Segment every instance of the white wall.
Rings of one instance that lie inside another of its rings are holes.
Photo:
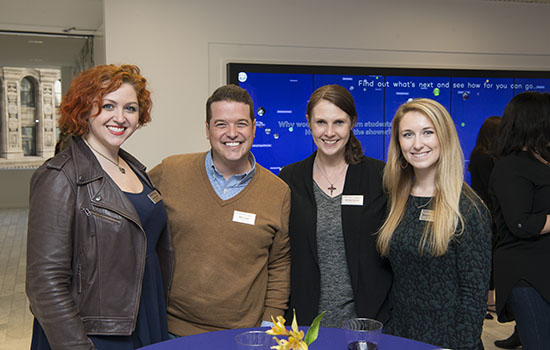
[[[104,35],[96,39],[96,63],[137,63],[149,81],[154,101],[153,122],[135,134],[124,147],[151,167],[170,154],[200,151],[208,149],[204,130],[205,102],[210,93],[225,82],[225,65],[229,62],[238,62],[436,68],[517,69],[550,70],[550,43],[547,37],[550,32],[550,5],[475,0],[187,0],[105,0]],[[26,190],[12,193],[2,185],[0,207],[24,206],[28,197]],[[25,181],[19,188],[26,188],[31,171],[18,178]],[[0,173],[0,182],[11,186],[13,180],[5,181],[8,173]]]
[[[140,66],[152,89],[154,103],[152,123],[136,133],[124,147],[151,167],[170,154],[200,151],[208,148],[204,130],[205,102],[210,93],[225,81],[225,65],[229,62],[281,63],[359,66],[550,70],[550,46],[547,35],[550,31],[550,5],[466,0],[291,0],[156,0],[105,0],[105,34],[107,63],[131,62]]]

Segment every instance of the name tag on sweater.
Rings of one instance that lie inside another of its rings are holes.
[[[233,221],[236,222],[245,224],[254,225],[255,223],[256,214],[239,211],[235,210],[233,216]]]
[[[363,195],[342,195],[341,201],[341,205],[346,205],[361,206],[363,205],[364,197]]]
[[[427,209],[422,209],[419,218],[419,220],[424,221],[428,221],[433,222],[434,220],[433,215],[434,217],[434,213],[433,210]]]

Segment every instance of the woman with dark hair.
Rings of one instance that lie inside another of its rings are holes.
[[[389,214],[378,235],[378,247],[382,255],[388,257],[394,274],[394,281],[390,296],[392,302],[391,319],[384,331],[390,334],[417,340],[447,348],[466,350],[483,349],[481,336],[487,297],[491,252],[491,243],[489,213],[478,196],[464,181],[464,159],[454,122],[446,109],[435,100],[420,98],[404,104],[399,107],[392,121],[392,132],[383,180],[390,197]]]
[[[319,312],[327,310],[321,324],[326,327],[341,327],[344,320],[354,317],[376,318],[384,323],[387,319],[387,297],[392,281],[391,271],[387,262],[377,253],[375,233],[383,221],[385,213],[386,198],[381,185],[384,162],[364,156],[360,143],[353,134],[353,128],[357,120],[357,114],[353,97],[347,89],[338,85],[329,85],[318,88],[311,96],[307,108],[306,116],[317,151],[304,160],[284,167],[279,176],[289,185],[292,195],[292,201],[289,228],[291,244],[291,292],[289,310],[295,309],[300,324],[308,326]]]
[[[151,97],[138,67],[130,65],[107,65],[92,68],[80,74],[72,83],[60,107],[62,115],[59,122],[62,133],[73,135],[62,150],[42,165],[33,175],[31,182],[28,227],[26,289],[34,319],[31,350],[97,349],[106,350],[133,349],[168,339],[165,300],[172,271],[173,256],[165,209],[160,196],[151,182],[143,165],[120,147],[138,128],[150,121]]]
[[[550,93],[525,92],[515,96],[508,104],[503,114],[495,153],[497,160],[490,180],[489,189],[493,204],[498,237],[494,255],[495,283],[498,319],[502,322],[515,320],[523,349],[550,349],[550,234],[550,133]]]
[[[486,119],[481,126],[477,137],[475,146],[470,155],[470,161],[468,167],[468,169],[471,174],[471,179],[472,187],[490,209],[492,206],[488,192],[489,177],[494,166],[494,155],[491,153],[495,143],[498,133],[498,128],[502,117],[492,116]]]
[[[470,155],[470,159],[468,169],[471,175],[471,186],[484,202],[488,208],[490,213],[493,213],[491,201],[488,192],[489,179],[494,166],[494,157],[492,150],[496,139],[501,118],[497,116],[491,116],[484,121],[478,133],[475,146]],[[494,291],[493,274],[491,269],[491,275],[488,299],[488,304],[494,307]],[[496,242],[496,227],[493,220],[491,220],[493,249]],[[490,313],[486,313],[486,319],[494,319]]]

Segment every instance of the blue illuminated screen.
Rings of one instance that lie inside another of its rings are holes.
[[[283,166],[304,159],[312,153],[315,148],[305,116],[308,100],[313,91],[324,85],[337,84],[347,88],[354,98],[358,114],[358,120],[353,132],[361,142],[365,155],[385,161],[391,130],[391,122],[395,112],[400,105],[413,98],[431,98],[441,103],[450,113],[455,123],[467,166],[481,125],[488,116],[501,116],[506,105],[513,96],[524,91],[550,91],[550,72],[465,70],[407,69],[392,69],[384,68],[297,66],[229,63],[228,68],[228,81],[246,89],[252,97],[256,111],[257,129],[252,151],[260,164],[277,174]],[[466,170],[465,175],[469,183],[469,174]]]

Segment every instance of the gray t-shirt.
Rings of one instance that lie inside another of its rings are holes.
[[[344,320],[356,317],[353,294],[346,257],[342,227],[341,212],[341,201],[342,195],[331,197],[324,193],[314,181],[314,192],[317,205],[317,247],[320,269],[320,293],[319,312],[326,311],[320,326],[327,327],[340,328]]]

